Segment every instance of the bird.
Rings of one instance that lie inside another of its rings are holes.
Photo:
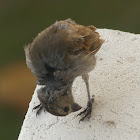
[[[99,34],[96,30],[96,27],[92,25],[86,26],[81,25],[70,19],[63,20],[57,21],[53,24],[48,27],[40,33],[37,36],[33,41],[33,42],[25,46],[24,51],[25,49],[26,63],[31,71],[37,79],[37,84],[42,86],[37,90],[37,96],[40,102],[41,103],[32,109],[37,109],[36,115],[39,115],[43,109],[55,116],[65,116],[71,113],[79,110],[82,108],[79,104],[74,101],[72,90],[72,85],[76,77],[81,76],[86,85],[88,101],[87,103],[87,107],[81,112],[77,115],[83,115],[83,117],[79,120],[82,121],[86,118],[90,118],[92,110],[92,105],[94,101],[94,97],[91,97],[89,87],[89,77],[88,73],[95,68],[96,63],[96,59],[95,55],[101,47],[104,42],[104,39],[101,39]]]

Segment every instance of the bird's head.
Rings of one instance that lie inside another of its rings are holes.
[[[72,94],[69,90],[63,90],[63,89],[59,91],[49,91],[49,94],[47,90],[42,90],[42,89],[38,91],[38,97],[44,109],[48,112],[56,116],[65,116],[72,112],[73,112],[77,111],[81,109],[81,106],[74,102],[74,100]]]

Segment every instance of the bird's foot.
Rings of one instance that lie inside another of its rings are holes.
[[[38,109],[36,113],[36,116],[40,114],[43,108],[44,107],[40,104],[36,106],[33,108],[33,110]]]
[[[79,122],[85,120],[83,119],[88,118],[88,120],[91,116],[92,108],[92,103],[94,102],[94,98],[92,98],[92,99],[88,101],[87,108],[83,111],[78,114],[78,116],[84,114],[84,115],[80,120]]]

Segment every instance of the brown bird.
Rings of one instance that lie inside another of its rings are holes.
[[[81,121],[85,119],[86,117],[90,117],[92,109],[93,98],[90,97],[89,85],[88,80],[88,72],[94,69],[96,62],[95,54],[100,48],[104,41],[103,39],[100,39],[99,33],[95,32],[96,28],[91,25],[86,27],[75,23],[75,22],[70,19],[61,21],[57,21],[52,25],[40,33],[38,35],[33,41],[32,43],[25,47],[26,61],[27,65],[31,70],[33,74],[37,77],[38,84],[44,86],[37,91],[39,101],[40,99],[40,104],[33,108],[38,109],[37,116],[43,108],[47,111],[54,115],[59,116],[65,116],[72,112],[77,111],[82,107],[74,102],[72,91],[72,86],[74,79],[78,76],[82,76],[83,79],[86,85],[87,90],[88,98],[87,108],[82,112],[78,115],[84,114]]]

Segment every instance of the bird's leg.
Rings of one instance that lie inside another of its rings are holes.
[[[40,104],[34,107],[33,109],[33,111],[34,109],[38,109],[36,113],[36,116],[39,115],[41,113],[41,111],[43,109],[43,106]],[[39,108],[39,109],[38,108]]]
[[[90,96],[89,85],[89,81],[88,83],[89,78],[88,74],[84,74],[86,75],[82,75],[82,77],[86,85],[87,90],[88,98],[87,108],[85,110],[78,114],[79,115],[84,114],[84,116],[82,117],[83,118],[79,120],[82,121],[87,117],[90,118],[92,110],[92,104],[94,101],[94,97],[91,98]]]

